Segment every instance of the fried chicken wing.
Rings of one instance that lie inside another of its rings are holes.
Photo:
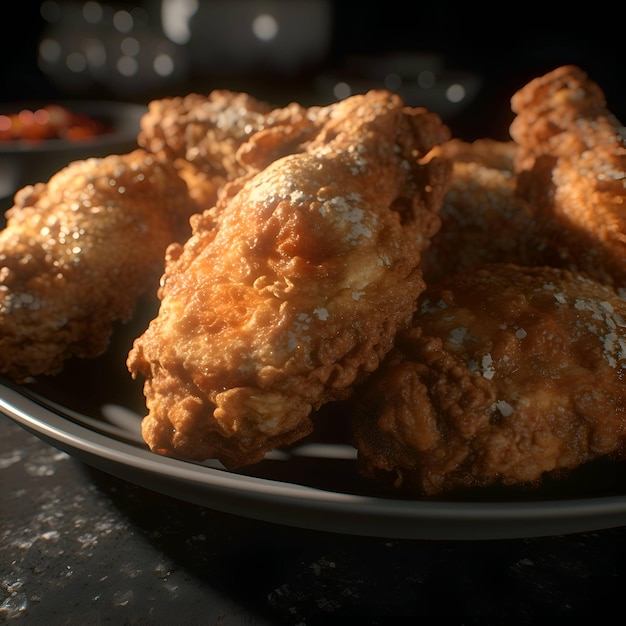
[[[406,490],[427,495],[443,494],[457,487],[538,483],[546,473],[564,472],[601,456],[622,453],[626,436],[626,303],[609,287],[563,269],[522,267],[510,264],[494,264],[460,273],[443,284],[424,292],[411,329],[401,333],[395,348],[359,395],[354,422],[354,435],[362,473]]]
[[[609,110],[602,90],[577,66],[563,66],[530,82],[512,97],[511,104],[516,116],[511,125],[510,134],[520,147],[516,165],[518,173],[519,191],[534,208],[538,245],[544,249],[544,263],[585,272],[596,279],[622,289],[626,287],[626,146],[624,129]]]
[[[454,138],[442,145],[442,154],[452,162],[452,175],[449,189],[439,213],[441,228],[423,256],[422,267],[427,284],[435,283],[461,269],[474,267],[491,262],[514,262],[522,264],[533,264],[537,247],[530,235],[534,226],[532,211],[527,202],[517,194],[517,178],[514,172],[514,164],[518,146],[512,141],[503,142],[489,139],[482,139],[469,143]]]
[[[35,375],[57,373],[69,356],[94,357],[105,350],[114,321],[128,321],[140,295],[149,291],[155,294],[163,269],[165,248],[173,241],[184,239],[190,233],[189,217],[197,209],[189,197],[185,183],[172,167],[158,162],[144,150],[139,149],[125,155],[116,155],[73,162],[58,172],[47,182],[25,187],[15,194],[13,207],[6,212],[7,225],[0,233],[0,372],[19,381]]]
[[[238,150],[256,133],[272,136],[272,130],[280,130],[273,135],[283,146],[286,142],[286,135],[293,136],[295,130],[301,128],[313,132],[314,128],[303,107],[295,102],[283,108],[274,108],[268,103],[261,101],[246,93],[216,90],[207,95],[192,93],[185,96],[159,99],[150,102],[147,113],[142,118],[138,144],[165,159],[172,161],[188,184],[192,196],[200,206],[208,208],[216,202],[219,191],[227,182],[247,173],[248,169],[237,156]]]
[[[425,158],[432,147],[450,137],[439,117],[426,111],[406,109],[398,97],[381,90],[340,101],[327,111],[316,110],[317,119],[325,120],[317,136],[298,152],[279,158],[257,173],[247,175],[227,185],[216,209],[192,218],[193,236],[183,245],[170,246],[160,293],[161,309],[144,334],[135,341],[127,362],[132,375],[145,377],[144,390],[148,412],[142,423],[143,437],[154,452],[198,460],[216,458],[230,468],[260,461],[268,450],[294,442],[312,431],[311,412],[326,402],[346,397],[355,382],[374,370],[391,347],[397,330],[409,322],[424,283],[418,266],[425,241],[436,229],[436,214],[446,187],[450,167],[444,160]]]

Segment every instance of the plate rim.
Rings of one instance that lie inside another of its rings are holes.
[[[18,389],[0,380],[0,412],[42,440],[91,466],[148,489],[201,506],[262,521],[320,531],[401,539],[454,539],[458,540],[522,538],[593,531],[626,525],[626,496],[615,495],[520,502],[463,502],[398,499],[333,491],[261,477],[243,475],[174,458],[165,457],[93,430],[62,415]]]

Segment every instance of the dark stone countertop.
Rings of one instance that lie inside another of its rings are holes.
[[[625,580],[626,527],[570,535],[489,541],[424,541],[360,537],[309,531],[231,516],[160,495],[95,470],[38,439],[4,417],[0,417],[3,435],[0,445],[0,546],[0,622],[32,624],[274,624],[306,625],[324,623],[330,618],[359,617],[363,624],[383,624],[389,616],[456,618],[456,623],[534,623],[537,617],[594,618],[618,606]]]

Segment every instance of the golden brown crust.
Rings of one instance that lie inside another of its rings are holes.
[[[613,142],[615,127],[619,125],[608,109],[604,94],[599,86],[579,67],[572,65],[565,65],[532,80],[515,93],[511,99],[511,109],[516,115],[510,127],[510,135],[520,147],[517,159],[517,168],[525,170],[531,169],[534,158],[541,155],[564,156],[585,151],[603,144],[607,140]]]
[[[149,104],[147,113],[143,116],[138,141],[140,145],[161,157],[166,157],[170,160],[180,158],[197,165],[200,171],[228,179],[244,173],[235,159],[236,150],[254,132],[262,128],[264,120],[271,110],[271,106],[245,93],[232,92],[225,90],[216,90],[207,96],[195,92],[184,96],[153,100]]]
[[[579,67],[563,66],[528,83],[511,98],[515,116],[511,126],[512,141],[504,143],[484,138],[469,144],[454,138],[443,146],[442,153],[453,162],[453,173],[449,192],[440,212],[442,228],[424,257],[423,269],[427,282],[436,282],[460,269],[491,262],[511,262],[523,265],[547,265],[585,272],[596,279],[620,289],[626,287],[626,189],[623,182],[626,178],[626,148],[623,129],[608,109],[602,91]]]
[[[425,213],[434,213],[445,189],[449,168],[440,158],[418,163],[431,147],[420,133],[422,127],[429,140],[445,141],[449,133],[438,118],[423,110],[408,114],[398,97],[381,90],[348,99],[315,116],[326,119],[318,135],[301,151],[276,160],[262,170],[227,185],[216,209],[193,219],[193,237],[183,246],[169,247],[159,315],[135,343],[127,361],[131,373],[144,376],[148,414],[143,423],[143,436],[154,451],[200,460],[214,457],[231,467],[260,461],[269,449],[293,442],[311,431],[311,411],[328,401],[346,397],[357,380],[376,369],[393,342],[397,329],[408,323],[424,283],[417,268],[427,234],[421,231],[425,223],[434,231]]]
[[[511,126],[511,134],[521,149],[515,166],[518,172],[518,191],[534,208],[537,239],[544,249],[543,261],[548,264],[585,272],[596,279],[621,289],[626,287],[626,148],[624,129],[608,109],[603,92],[581,69],[574,66],[564,66],[532,81],[513,96],[512,106],[517,115]]]
[[[622,450],[626,436],[626,414],[622,379],[626,360],[625,305],[612,287],[626,288],[626,218],[625,207],[626,152],[621,127],[607,108],[602,90],[579,68],[567,65],[534,80],[513,96],[511,104],[516,116],[511,127],[512,143],[483,140],[470,144],[453,139],[441,148],[454,165],[451,185],[440,213],[442,227],[422,259],[428,289],[411,331],[401,334],[396,347],[369,383],[353,426],[363,473],[429,496],[461,487],[538,483],[546,473],[563,472],[593,459]]]
[[[459,487],[540,482],[545,473],[569,470],[587,461],[619,451],[626,440],[626,391],[623,380],[626,369],[626,303],[610,288],[564,270],[549,268],[525,268],[508,264],[497,264],[461,273],[440,287],[425,292],[411,330],[402,334],[393,353],[366,384],[354,422],[355,442],[364,474],[386,480],[401,488],[427,495],[440,494]]]
[[[278,110],[246,93],[223,90],[215,90],[207,95],[192,93],[185,96],[153,100],[141,121],[141,131],[138,136],[138,143],[155,154],[174,163],[180,170],[190,189],[190,193],[202,209],[210,208],[216,201],[220,190],[227,182],[245,174],[251,169],[251,157],[238,153],[243,145],[248,143],[253,135],[258,134],[257,141],[271,141],[271,137],[275,137],[280,147],[287,145],[286,135],[293,135],[299,127],[314,128],[311,120],[307,119],[304,108],[295,102]]]
[[[517,194],[517,176],[513,170],[518,147],[513,141],[503,142],[484,138],[471,143],[453,139],[442,146],[441,154],[452,162],[452,174],[449,188],[439,212],[441,227],[424,254],[422,265],[425,279],[428,284],[437,282],[460,270],[495,261],[508,261],[523,264],[532,264],[536,251],[535,241],[529,237],[534,225],[532,211],[527,202]]]
[[[128,321],[141,294],[156,291],[163,268],[163,255],[168,243],[185,238],[189,230],[188,218],[195,209],[189,198],[186,186],[172,167],[160,163],[143,149],[127,154],[74,162],[56,173],[48,182],[26,187],[16,194],[14,206],[7,212],[7,226],[0,234],[0,372],[17,380],[44,373],[56,373],[69,356],[95,356],[105,350],[114,321]]]

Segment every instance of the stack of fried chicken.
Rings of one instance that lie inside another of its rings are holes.
[[[143,294],[158,294],[159,313],[135,341],[126,361],[132,377],[142,377],[148,413],[142,423],[143,438],[153,452],[196,461],[218,459],[229,469],[260,462],[270,450],[296,443],[315,430],[316,410],[328,403],[344,399],[352,404],[351,425],[361,473],[404,491],[433,497],[460,488],[535,483],[603,456],[622,457],[626,440],[626,303],[620,295],[626,286],[626,145],[619,122],[610,114],[602,90],[577,66],[562,66],[522,87],[512,98],[513,121],[508,142],[486,138],[470,143],[454,138],[438,115],[420,107],[408,107],[393,93],[378,89],[325,106],[275,108],[246,94],[223,91],[153,101],[143,119],[137,151],[72,163],[45,182],[18,191],[0,238],[0,372],[18,382],[59,372],[67,358],[96,356],[105,350],[116,322],[129,320]]]

